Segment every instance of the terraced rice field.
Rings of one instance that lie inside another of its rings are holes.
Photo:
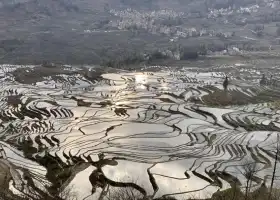
[[[192,196],[207,197],[218,190],[222,190],[234,185],[244,187],[246,180],[242,172],[244,163],[249,160],[257,163],[259,168],[253,183],[253,188],[261,185],[265,179],[268,184],[271,177],[277,139],[280,129],[280,112],[278,104],[280,93],[278,84],[261,86],[259,84],[262,72],[242,65],[229,68],[221,68],[197,69],[183,68],[173,71],[167,68],[157,69],[135,72],[108,70],[101,73],[94,68],[87,71],[92,76],[88,76],[77,68],[66,67],[68,74],[42,75],[41,81],[31,79],[41,74],[34,74],[36,66],[23,66],[1,65],[0,70],[1,81],[0,94],[0,157],[0,181],[15,194],[36,196],[51,193],[57,188],[65,189],[73,188],[79,199],[97,199],[109,187],[132,187],[144,195],[152,197],[171,196],[178,198]],[[230,83],[226,92],[221,85],[226,75],[230,76]],[[24,69],[26,74],[25,78],[18,78],[15,73],[18,68]],[[276,72],[273,79],[276,84],[278,75]],[[280,175],[279,168],[276,175]],[[280,182],[277,177],[276,182]]]

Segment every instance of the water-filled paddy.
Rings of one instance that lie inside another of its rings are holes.
[[[249,160],[258,163],[259,169],[253,186],[259,186],[265,178],[269,180],[271,176],[277,135],[280,129],[278,100],[280,95],[277,85],[260,86],[258,82],[261,77],[259,70],[249,70],[240,66],[240,79],[236,78],[230,70],[226,73],[230,76],[230,84],[226,92],[222,85],[226,74],[217,70],[196,70],[184,68],[179,72],[168,71],[148,72],[150,71],[132,72],[119,71],[101,73],[96,79],[91,79],[79,72],[66,75],[51,75],[34,84],[25,84],[24,80],[15,80],[14,74],[8,72],[15,70],[18,66],[2,65],[1,70],[2,82],[0,90],[0,123],[0,138],[1,168],[9,177],[9,188],[15,193],[23,195],[30,192],[49,191],[52,185],[66,190],[71,186],[80,199],[97,199],[102,191],[101,184],[93,185],[102,179],[104,188],[133,187],[145,196],[158,197],[165,195],[178,197],[195,195],[205,198],[219,189],[223,190],[233,184],[232,177],[236,177],[239,184],[243,187],[246,181],[242,173],[242,165]],[[250,81],[242,75],[246,72],[253,77]],[[92,195],[92,187],[96,189]],[[277,84],[278,77],[274,77]]]

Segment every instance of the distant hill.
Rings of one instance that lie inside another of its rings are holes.
[[[250,50],[252,44],[257,44],[259,49],[267,49],[271,45],[275,45],[276,22],[280,20],[280,15],[276,12],[279,7],[278,3],[259,1],[260,11],[252,14],[248,7],[256,6],[256,0],[153,0],[23,0],[0,0],[0,63],[13,63],[22,64],[41,63],[45,61],[72,64],[99,64],[119,62],[130,60],[138,60],[139,56],[146,57],[155,53],[164,52],[163,58],[173,53],[179,49],[198,49],[202,46],[210,46],[211,51],[216,49],[223,50],[227,47],[238,44],[238,48],[245,47]],[[253,26],[265,24],[269,24],[267,28],[260,30]],[[173,14],[168,13],[184,13],[172,20]],[[235,11],[240,7],[245,7],[239,12]],[[129,58],[132,54],[137,58]],[[128,8],[133,10],[126,12]],[[162,13],[151,11],[163,11]],[[229,39],[225,35],[231,35]],[[231,9],[236,9],[233,13]]]

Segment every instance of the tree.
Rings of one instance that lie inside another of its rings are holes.
[[[223,83],[224,92],[225,91],[227,91],[228,86],[229,82],[228,77],[227,75]]]
[[[130,187],[123,187],[118,188],[113,188],[110,190],[109,188],[108,190],[104,196],[98,199],[111,200],[138,200],[143,199],[143,195],[138,191]]]
[[[258,37],[262,37],[264,34],[262,30],[258,31],[256,31],[257,38]]]
[[[251,190],[252,185],[252,181],[254,180],[256,174],[260,169],[258,167],[257,163],[254,161],[249,160],[245,160],[243,165],[242,166],[242,170],[240,170],[241,174],[246,178],[245,193],[245,198],[243,199],[247,200],[248,198],[249,193]]]
[[[278,159],[278,155],[280,150],[279,147],[279,134],[277,134],[276,149],[275,155],[274,166],[272,176],[270,188],[269,197],[268,199],[270,200],[272,196],[272,191],[275,178],[276,170]]]
[[[276,31],[276,35],[279,36],[280,36],[280,27],[278,27]]]

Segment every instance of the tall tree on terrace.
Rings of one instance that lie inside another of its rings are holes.
[[[227,75],[223,83],[223,87],[226,92],[228,87],[229,82],[228,77]]]
[[[274,166],[272,176],[270,188],[269,197],[268,199],[271,200],[272,196],[272,191],[274,183],[275,178],[276,170],[278,159],[279,149],[280,151],[279,146],[279,134],[277,134],[276,149],[275,155]]]

